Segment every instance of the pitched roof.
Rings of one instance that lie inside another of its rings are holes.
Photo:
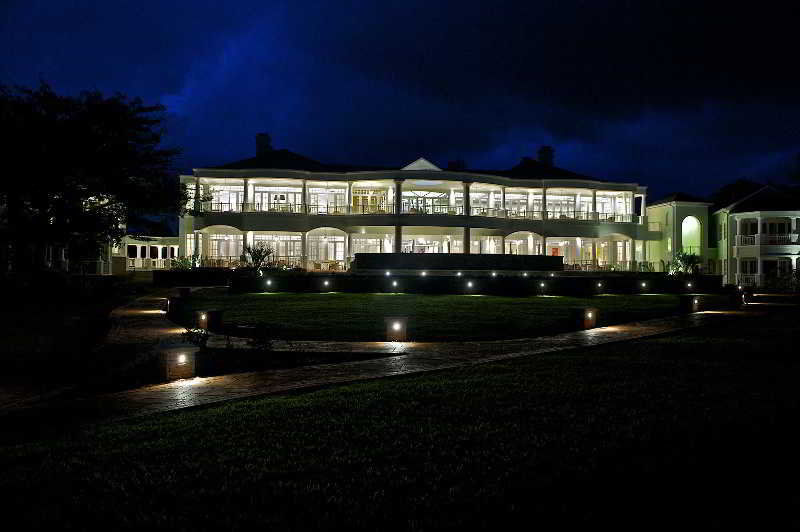
[[[323,163],[285,149],[262,152],[257,156],[213,167],[217,169],[276,169],[299,170],[317,172],[391,171],[399,169],[382,166],[335,164]],[[468,173],[493,175],[523,179],[581,179],[598,181],[602,180],[543,163],[525,156],[518,164],[507,170],[458,169],[449,171]],[[440,168],[424,158],[420,158],[399,170],[441,170]]]
[[[648,206],[653,206],[655,205],[673,202],[688,202],[711,203],[706,199],[681,192],[675,192],[648,204]]]
[[[766,185],[760,189],[725,207],[732,212],[771,211],[800,210],[800,191],[795,187],[791,187],[770,185]]]

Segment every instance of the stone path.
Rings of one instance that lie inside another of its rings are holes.
[[[71,426],[130,418],[244,398],[358,381],[441,370],[556,351],[589,347],[657,335],[735,318],[753,312],[735,311],[708,311],[693,314],[670,317],[531,339],[498,341],[443,343],[341,342],[298,342],[277,346],[281,350],[305,350],[317,352],[366,352],[390,355],[374,359],[209,377],[196,377],[114,393],[57,401],[4,411],[2,421],[25,420]],[[115,325],[109,337],[109,346],[147,346],[170,356],[181,357],[192,355],[196,348],[181,343],[180,335],[183,329],[169,322],[161,308],[165,299],[149,295],[115,311]]]

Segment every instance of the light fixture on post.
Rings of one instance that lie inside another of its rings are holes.
[[[492,277],[496,277],[497,275],[497,273],[493,271],[491,274]]]
[[[598,308],[572,308],[570,311],[571,320],[573,326],[580,330],[595,328],[597,326],[598,312]]]
[[[407,327],[408,317],[386,317],[385,320],[387,341],[396,342],[403,342],[407,340]]]
[[[427,276],[427,271],[422,271],[420,275],[424,277]]]
[[[460,271],[458,271],[456,275],[459,277],[461,277],[462,276],[462,272]]]
[[[386,276],[390,276],[391,274],[391,272],[387,270],[385,273]]]

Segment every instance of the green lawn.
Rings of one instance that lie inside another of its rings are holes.
[[[291,396],[270,397],[99,428],[53,441],[0,448],[0,497],[32,526],[55,527],[192,530],[213,528],[415,530],[488,528],[500,531],[512,523],[565,526],[581,522],[636,529],[731,527],[786,529],[797,525],[799,456],[796,423],[800,399],[800,371],[794,337],[797,313],[754,321],[734,336],[728,326],[568,353],[552,354],[420,376],[364,383]]]
[[[316,293],[274,293],[229,295],[225,289],[202,290],[191,298],[187,311],[179,321],[190,325],[192,318],[191,311],[213,308],[224,309],[226,321],[245,323],[266,322],[280,327],[286,337],[293,339],[346,340],[385,340],[384,316],[409,316],[409,339],[420,341],[441,341],[517,338],[547,334],[569,330],[569,308],[594,306],[599,309],[600,326],[677,313],[678,295],[608,295],[589,298],[554,296],[510,297],[463,295]]]

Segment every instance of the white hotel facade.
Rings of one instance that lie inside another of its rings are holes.
[[[680,250],[699,256],[702,273],[721,275],[723,284],[762,286],[800,269],[800,203],[796,191],[769,186],[724,207],[684,194],[676,194],[652,203],[647,202],[647,188],[634,183],[602,181],[555,167],[540,149],[539,160],[527,158],[508,171],[480,171],[449,167],[443,170],[422,158],[400,169],[343,167],[323,164],[285,150],[272,150],[266,138],[253,158],[214,168],[198,168],[179,179],[189,189],[191,214],[179,218],[179,236],[136,240],[129,236],[110,252],[114,264],[123,264],[122,271],[170,268],[177,257],[193,257],[199,266],[232,267],[241,264],[244,247],[265,241],[276,252],[272,259],[279,265],[317,271],[348,271],[357,253],[426,253],[542,255],[561,256],[566,270],[599,271],[664,271]]]
[[[181,217],[179,228],[179,255],[196,257],[203,266],[236,266],[245,246],[265,241],[272,246],[278,265],[297,266],[313,271],[346,271],[357,253],[439,253],[553,255],[562,256],[566,269],[660,270],[660,255],[653,259],[648,252],[663,237],[659,224],[647,222],[646,209],[646,187],[633,183],[602,182],[529,159],[507,172],[481,172],[439,168],[422,158],[400,169],[322,171],[281,168],[199,168],[179,178],[193,194],[193,215]],[[258,156],[247,163],[232,166],[258,166]]]

